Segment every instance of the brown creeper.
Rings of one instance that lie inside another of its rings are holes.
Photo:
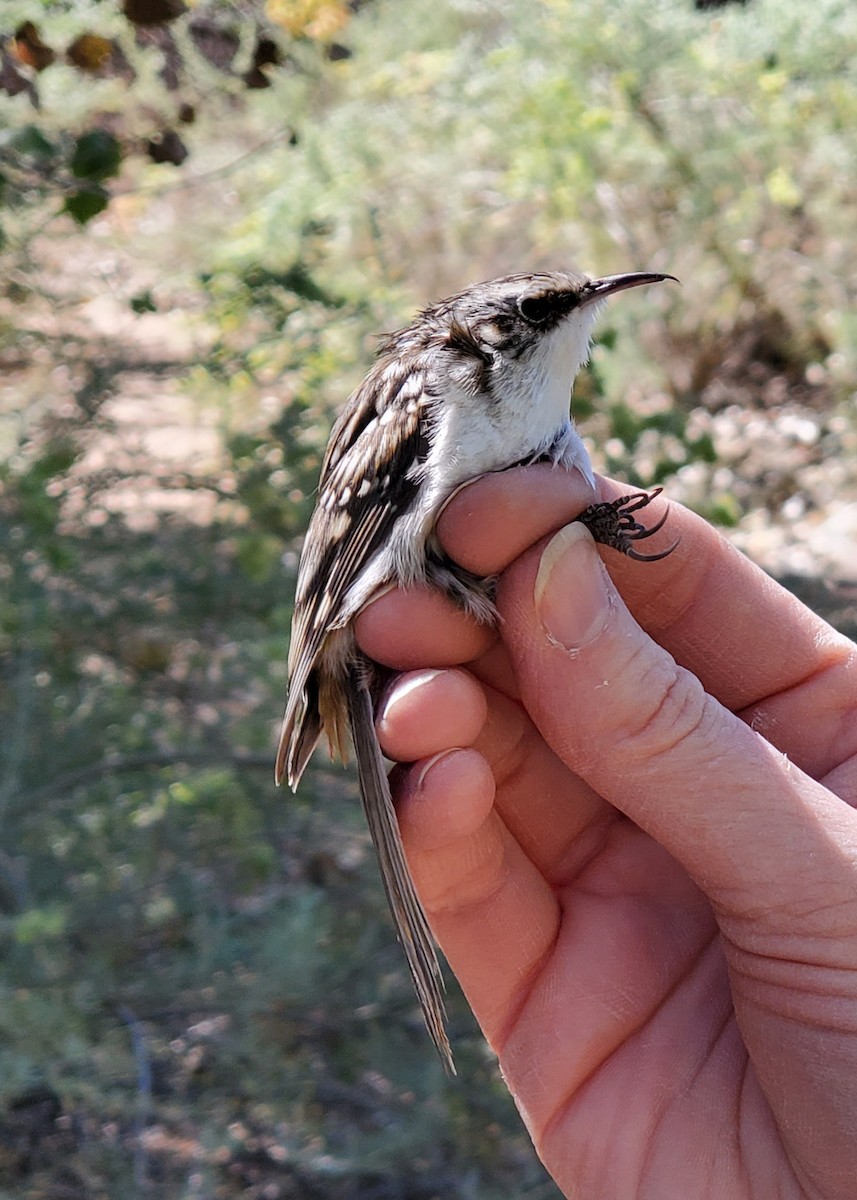
[[[393,584],[427,583],[442,590],[483,623],[495,620],[491,585],[450,562],[436,540],[433,527],[444,504],[460,485],[482,474],[542,459],[594,479],[588,454],[570,416],[571,385],[588,354],[592,329],[602,301],[617,291],[675,277],[649,273],[624,274],[593,280],[570,271],[514,275],[479,284],[424,310],[411,325],[387,337],[369,374],[349,399],[333,427],[323,463],[318,497],[301,556],[289,659],[289,695],[276,761],[276,776],[295,788],[323,731],[334,754],[343,757],[349,727],[355,749],[361,793],[388,900],[431,1037],[448,1069],[454,1069],[445,1024],[440,970],[429,927],[409,875],[374,723],[379,674],[355,645],[352,620],[367,603]],[[639,493],[616,504],[594,504],[581,517],[598,540],[641,559],[632,542],[652,532],[638,524],[633,514],[650,499]]]

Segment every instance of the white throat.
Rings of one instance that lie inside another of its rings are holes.
[[[571,425],[570,409],[572,385],[580,367],[589,357],[591,337],[599,306],[591,305],[574,312],[539,342],[525,360],[510,360],[504,366],[499,379],[495,379],[495,391],[503,396],[496,420],[504,424],[508,460],[511,456],[508,451],[514,445],[519,452],[517,458],[525,457],[529,449],[542,451],[561,430]]]
[[[598,306],[590,305],[573,313],[549,333],[545,334],[524,359],[507,358],[492,371],[493,400],[487,412],[485,396],[469,394],[450,379],[449,388],[457,391],[454,404],[444,403],[432,453],[432,469],[427,473],[433,484],[426,498],[429,508],[450,494],[451,490],[475,476],[510,466],[515,462],[548,454],[554,462],[579,470],[589,482],[593,481],[592,466],[570,415],[571,388],[578,369],[587,359]]]
[[[547,422],[554,415],[554,427],[569,416],[570,399],[573,382],[580,368],[589,358],[592,333],[600,306],[592,304],[574,312],[544,339],[543,344],[536,349],[530,361],[540,379],[532,381],[533,393],[538,394],[539,383],[543,399],[540,406]]]

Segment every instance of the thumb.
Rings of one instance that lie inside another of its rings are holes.
[[[797,879],[810,902],[820,887],[830,903],[831,880],[841,875],[830,821],[851,841],[855,830],[844,831],[843,822],[855,820],[850,809],[802,772],[704,690],[698,679],[648,636],[633,619],[611,581],[586,529],[574,522],[516,561],[502,576],[498,601],[504,641],[514,665],[524,704],[549,745],[567,766],[670,851],[721,911],[744,915],[762,902],[772,921],[769,929],[793,919]],[[658,570],[657,563],[639,569]]]

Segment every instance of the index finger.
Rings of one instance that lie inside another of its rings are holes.
[[[741,554],[704,520],[677,504],[670,504],[666,527],[644,548],[658,551],[678,537],[678,546],[666,559],[647,564],[629,560],[611,550],[602,550],[603,558],[629,609],[643,628],[700,679],[707,691],[747,720],[810,774],[829,769],[838,756],[831,748],[850,712],[852,721],[856,694],[854,647]],[[577,476],[542,464],[483,477],[457,495],[446,508],[437,527],[443,547],[459,564],[479,574],[500,573],[529,546],[576,517],[585,505]],[[601,498],[611,500],[629,489],[613,481],[599,480]],[[657,498],[645,512],[653,525],[663,513],[664,498]],[[787,717],[788,729],[779,730]]]

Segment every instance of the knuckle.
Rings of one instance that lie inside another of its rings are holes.
[[[641,768],[650,763],[678,754],[692,742],[696,743],[707,728],[713,702],[697,677],[664,655],[648,663],[638,677],[634,705],[621,713],[621,728],[616,731],[622,745],[623,756],[631,755]]]

